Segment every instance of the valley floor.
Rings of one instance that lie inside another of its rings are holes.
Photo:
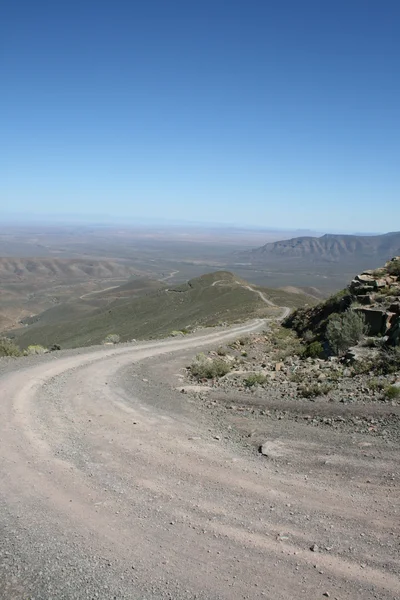
[[[399,567],[399,447],[392,441],[363,434],[316,427],[284,418],[259,420],[229,409],[194,391],[183,393],[184,369],[200,347],[209,348],[260,328],[259,320],[249,325],[166,341],[52,353],[47,356],[0,360],[0,431],[1,445],[0,482],[0,599],[65,598],[212,600],[320,598],[393,600],[400,597],[398,583]],[[254,438],[269,442],[269,456],[257,455]]]

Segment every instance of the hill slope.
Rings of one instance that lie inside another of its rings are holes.
[[[258,294],[243,286],[247,285],[231,273],[222,271],[199,277],[181,285],[154,291],[131,298],[120,297],[115,299],[106,306],[79,316],[71,305],[67,306],[65,317],[60,315],[58,321],[54,312],[46,311],[37,317],[37,321],[26,327],[9,333],[23,348],[32,343],[48,346],[59,343],[63,348],[83,346],[101,343],[108,334],[115,333],[119,335],[122,341],[161,337],[169,334],[174,330],[191,329],[200,326],[212,326],[222,322],[229,323],[267,315],[278,315],[280,310],[267,306]],[[279,298],[287,300],[287,305],[298,306],[301,301],[298,294],[279,293]],[[307,296],[302,297],[307,302]]]
[[[372,268],[400,253],[400,232],[393,232],[382,235],[370,236],[342,235],[327,234],[320,237],[300,237],[266,244],[261,247],[243,254],[242,256],[253,262],[298,261],[312,263],[354,261],[372,260]]]
[[[379,345],[387,344],[395,346],[400,344],[400,257],[395,257],[379,269],[366,271],[356,276],[347,288],[313,307],[301,308],[292,313],[284,322],[284,326],[294,329],[301,336],[313,337],[324,342],[329,342],[326,335],[330,320],[334,317],[342,316],[350,310],[361,316],[366,327],[365,331],[371,336],[379,336]],[[338,333],[342,336],[344,335],[342,324]]]

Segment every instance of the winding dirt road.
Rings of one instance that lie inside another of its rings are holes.
[[[278,321],[282,321],[289,315],[291,311],[290,307],[283,306],[279,306],[269,299],[267,297],[262,291],[255,289],[252,286],[243,284],[238,281],[234,282],[241,287],[250,291],[258,295],[264,303],[273,308],[279,308],[283,311],[281,315],[274,320]],[[221,284],[223,285],[226,283],[225,280],[216,280],[211,284],[211,288]]]
[[[0,379],[0,599],[24,599],[121,598],[138,599],[254,599],[287,600],[295,598],[392,599],[398,597],[398,582],[393,561],[385,558],[384,543],[392,541],[393,521],[391,498],[382,501],[382,506],[371,505],[371,496],[328,483],[311,485],[302,473],[292,474],[262,457],[248,457],[204,427],[199,420],[157,408],[152,401],[152,387],[138,397],[131,379],[125,377],[126,369],[146,359],[191,351],[260,329],[263,320],[231,329],[173,340],[49,355],[27,367],[22,359]],[[320,553],[310,552],[310,544],[326,538],[326,531],[333,528],[336,536],[353,536],[363,530],[375,559],[356,560],[325,547]]]

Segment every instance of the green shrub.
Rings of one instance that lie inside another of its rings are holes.
[[[396,295],[395,293],[395,289],[389,286],[385,288],[380,288],[377,293],[380,294],[377,297],[376,295],[376,300],[379,300],[379,296],[380,295],[384,297]]]
[[[312,342],[314,339],[314,335],[310,330],[306,330],[302,335],[303,341],[308,344]]]
[[[11,340],[5,337],[0,337],[0,357],[18,357],[22,355],[20,348]]]
[[[400,398],[400,387],[394,385],[390,385],[385,388],[384,393],[385,398],[391,400]]]
[[[221,358],[216,358],[213,360],[207,357],[203,354],[199,354],[196,358],[192,363],[190,367],[191,374],[199,380],[204,378],[211,379],[221,377],[227,374],[231,370],[231,366]]]
[[[103,343],[111,343],[116,344],[120,342],[120,336],[117,334],[108,334],[104,340],[103,339]]]
[[[399,277],[400,275],[400,259],[396,259],[392,261],[391,261],[388,266],[387,269],[388,273],[391,275]]]
[[[334,314],[329,318],[326,330],[326,338],[332,351],[338,355],[343,354],[351,346],[357,343],[367,331],[364,316],[350,309],[347,310],[347,311],[341,314]]]
[[[353,377],[359,375],[366,374],[370,373],[374,371],[374,365],[375,363],[370,359],[366,359],[362,360],[356,360],[352,366],[352,370],[351,374]]]
[[[321,343],[317,341],[314,341],[306,346],[305,350],[303,355],[306,357],[316,358],[320,358],[324,355],[324,351],[323,347]]]
[[[220,356],[226,356],[227,353],[225,349],[221,347],[217,349],[217,354]]]
[[[328,394],[333,387],[326,383],[322,384],[314,383],[312,384],[304,385],[299,388],[299,394],[305,398],[313,398],[319,396]]]
[[[371,378],[367,383],[368,388],[372,391],[381,391],[384,387],[384,383],[378,379],[374,378]]]
[[[290,376],[290,381],[294,383],[300,383],[303,381],[304,377],[304,373],[298,371],[294,371]]]
[[[396,347],[392,348],[383,348],[378,357],[373,363],[372,368],[377,374],[383,374],[383,375],[396,373],[396,372],[400,371],[400,347]]]
[[[385,269],[383,268],[378,268],[373,271],[372,274],[374,278],[379,279],[385,276]]]
[[[264,384],[267,380],[267,379],[266,375],[260,372],[259,373],[255,373],[251,374],[245,379],[244,380],[244,385],[247,387],[252,387],[257,384],[260,385]]]
[[[30,345],[27,347],[26,354],[29,355],[38,355],[46,353],[48,350],[44,347],[40,345],[36,344],[38,345]]]

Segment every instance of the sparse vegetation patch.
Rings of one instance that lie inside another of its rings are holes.
[[[192,375],[199,380],[204,379],[212,379],[222,377],[231,371],[231,365],[219,357],[212,359],[201,352],[201,354],[197,355],[190,367],[190,371]]]
[[[384,390],[384,395],[387,399],[392,400],[400,398],[400,387],[393,385],[389,385],[391,386],[387,386]]]
[[[302,397],[307,398],[314,398],[320,396],[326,395],[332,390],[332,386],[327,383],[319,384],[321,383],[309,383],[311,384],[306,384],[299,387],[299,392]]]
[[[110,344],[108,343],[116,344],[120,342],[120,338],[119,334],[108,334],[103,341],[103,343]]]
[[[263,385],[267,380],[267,378],[265,374],[258,372],[260,373],[253,373],[248,376],[248,377],[244,379],[244,385],[247,387],[252,387],[256,385]]]
[[[29,355],[39,355],[48,352],[47,348],[44,347],[38,344],[34,345],[30,345],[26,350],[26,354]]]
[[[20,348],[11,340],[5,337],[0,337],[0,357],[18,357],[22,355]]]

